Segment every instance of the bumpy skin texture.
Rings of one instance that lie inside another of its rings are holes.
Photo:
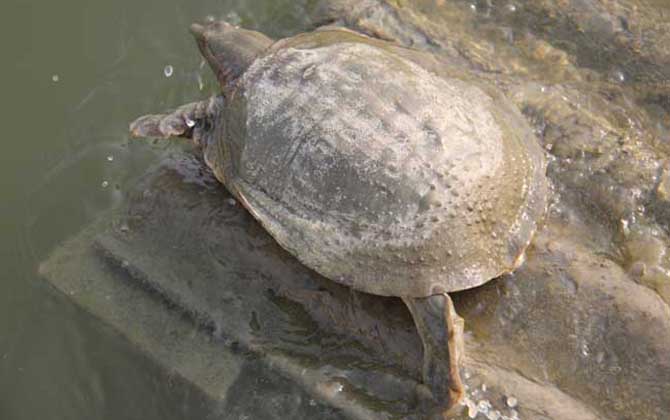
[[[419,297],[474,287],[516,268],[546,206],[545,158],[529,127],[514,108],[491,87],[480,86],[471,80],[439,77],[412,61],[414,52],[344,30],[331,29],[313,32],[278,42],[248,68],[229,95],[222,123],[217,129],[218,144],[210,150],[209,162],[217,175],[282,246],[320,274],[361,291],[382,295]]]

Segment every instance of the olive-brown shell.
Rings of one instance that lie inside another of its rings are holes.
[[[495,90],[465,79],[440,77],[406,58],[412,50],[398,54],[380,42],[344,30],[328,30],[303,35],[277,43],[246,70],[228,102],[223,127],[213,158],[223,181],[284,248],[322,275],[362,291],[382,295],[418,297],[474,287],[517,267],[546,206],[545,158],[530,128],[516,110]]]

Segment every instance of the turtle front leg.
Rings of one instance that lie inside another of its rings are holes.
[[[434,407],[444,414],[461,401],[464,393],[459,371],[460,357],[463,346],[463,319],[456,313],[451,299],[447,293],[421,298],[402,297],[411,313],[423,344],[423,381],[432,397]]]
[[[213,119],[220,115],[220,111],[223,106],[224,99],[220,95],[209,99],[184,105],[169,113],[146,115],[139,118],[130,124],[129,130],[132,137],[137,138],[147,137],[152,138],[166,139],[172,137],[181,137],[192,139],[197,145],[202,146],[202,139],[204,134],[211,124]]]

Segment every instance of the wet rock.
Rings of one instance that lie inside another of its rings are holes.
[[[461,294],[456,302],[460,313],[472,329],[474,349],[467,348],[465,352],[480,363],[505,367],[535,381],[552,383],[565,393],[586,404],[602,418],[624,418],[634,415],[640,418],[663,418],[663,408],[670,403],[668,389],[670,378],[670,310],[660,297],[646,287],[631,282],[623,269],[603,256],[595,254],[572,240],[575,235],[568,229],[551,226],[539,234],[524,266],[514,274],[484,287]]]

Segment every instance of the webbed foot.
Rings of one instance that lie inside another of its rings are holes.
[[[412,315],[423,344],[423,380],[431,405],[430,411],[445,414],[462,400],[464,391],[460,375],[459,368],[463,345],[463,321],[456,312],[450,297],[446,293],[431,296],[426,298],[416,298],[404,297],[403,300],[409,309]]]
[[[201,140],[205,131],[209,128],[212,119],[218,115],[223,103],[223,98],[218,96],[205,100],[191,103],[181,106],[170,113],[146,115],[139,118],[130,124],[129,130],[132,137],[137,138],[147,137],[152,138],[166,139],[172,137],[182,137],[192,139],[198,145],[202,145]]]

